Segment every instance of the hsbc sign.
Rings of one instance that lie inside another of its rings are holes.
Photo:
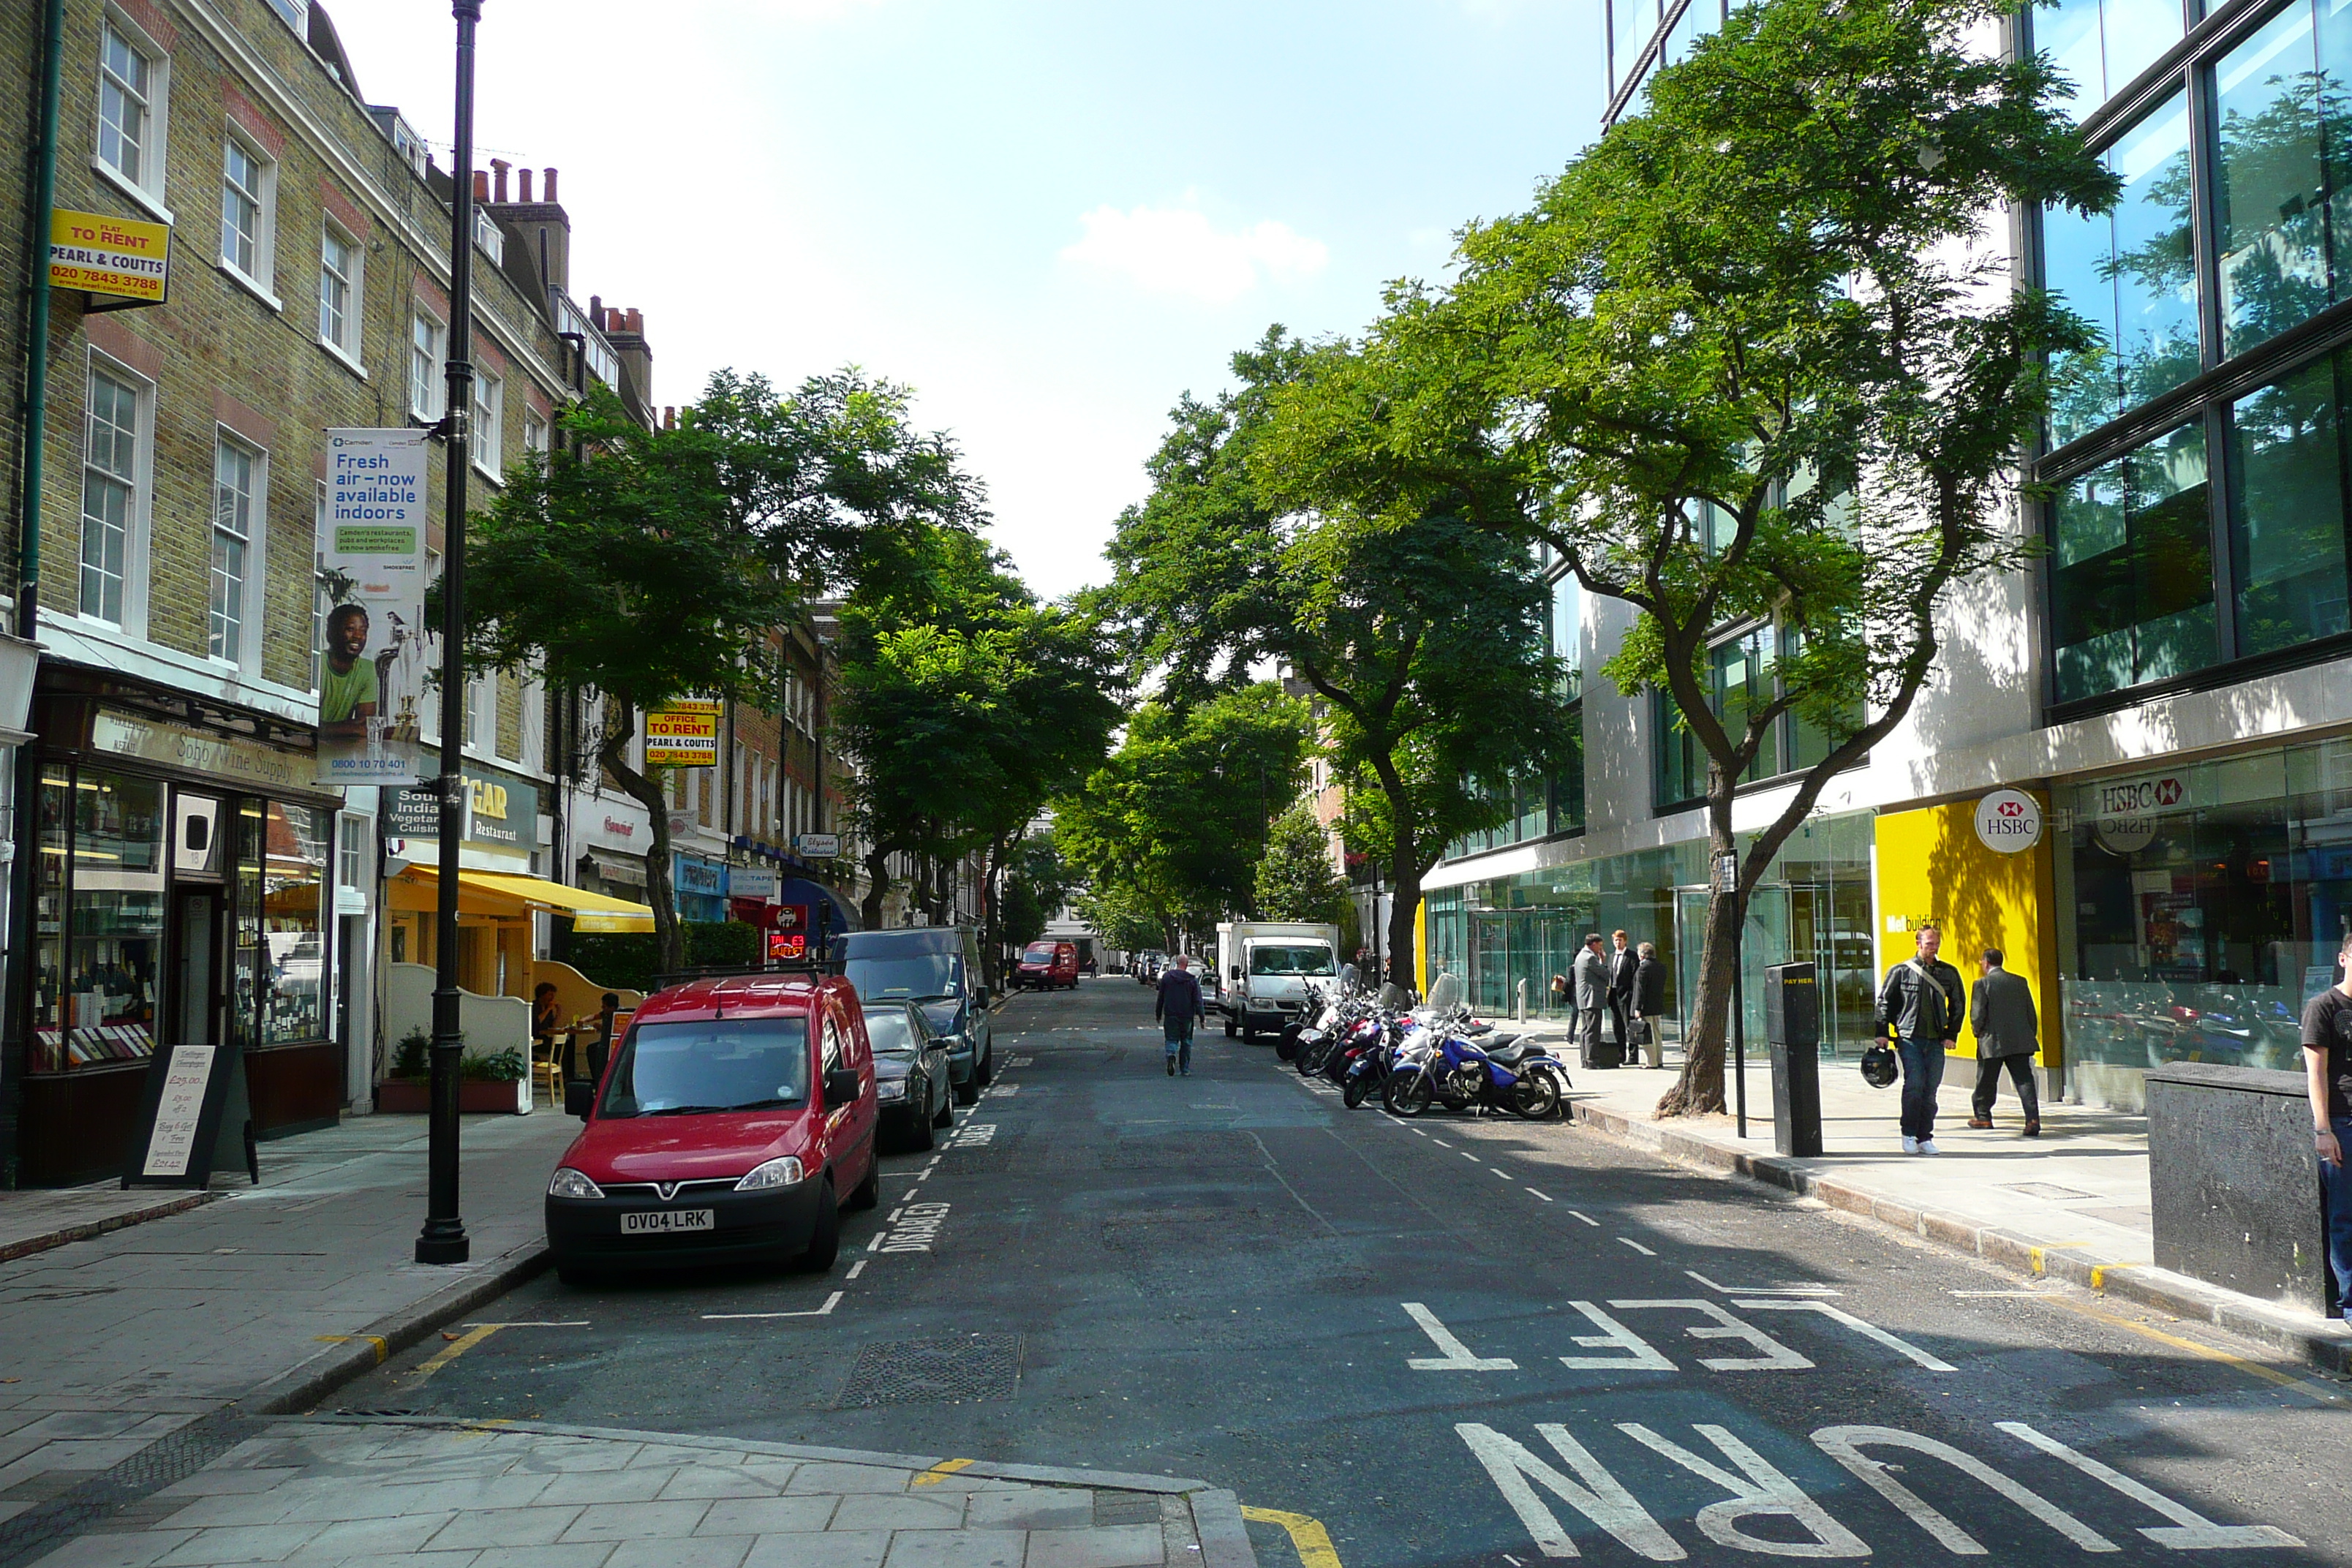
[[[2042,812],[2033,797],[2013,788],[1993,791],[1979,801],[1975,816],[1976,832],[1981,843],[1996,852],[2007,854],[2025,851],[2039,844],[2042,830]]]
[[[2189,803],[2189,793],[2186,775],[2164,773],[2098,784],[2098,817],[2104,819],[2140,817],[2157,812],[2181,808]]]

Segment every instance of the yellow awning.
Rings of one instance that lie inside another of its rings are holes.
[[[583,932],[651,931],[654,928],[651,906],[567,886],[533,876],[461,869],[458,875],[462,908],[469,903],[488,912],[503,912],[494,907],[504,903],[515,913],[536,910],[572,916],[576,931]],[[436,868],[413,865],[401,872],[401,878],[426,889],[438,886]]]

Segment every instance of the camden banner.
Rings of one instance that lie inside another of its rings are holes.
[[[343,429],[326,430],[329,493],[326,522],[320,542],[321,575],[331,599],[323,631],[317,779],[331,784],[404,784],[420,778],[420,701],[427,664],[423,638],[428,491],[426,432],[413,428]]]

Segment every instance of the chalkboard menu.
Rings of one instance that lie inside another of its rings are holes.
[[[254,1137],[242,1050],[236,1047],[185,1044],[159,1047],[152,1059],[142,1103],[121,1178],[121,1186],[207,1186],[213,1169],[245,1167],[253,1182],[258,1183],[257,1150]]]

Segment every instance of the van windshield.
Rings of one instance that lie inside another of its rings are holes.
[[[1252,975],[1273,976],[1330,976],[1334,974],[1333,954],[1329,947],[1319,944],[1255,945],[1250,949],[1249,972]]]
[[[1040,942],[1030,944],[1023,953],[1024,961],[1034,963],[1050,963],[1055,958],[1057,945],[1050,942]]]
[[[960,955],[941,952],[848,959],[845,973],[863,1001],[902,1000],[926,1001],[953,999],[961,995],[962,961]]]
[[[805,1103],[810,1074],[807,1020],[803,1016],[641,1024],[632,1029],[609,1076],[598,1114],[608,1119],[755,1110]]]

